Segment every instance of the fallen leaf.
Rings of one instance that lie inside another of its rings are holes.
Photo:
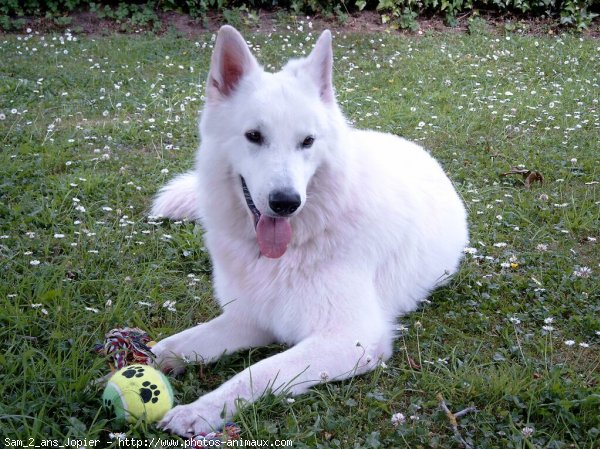
[[[410,367],[415,370],[419,370],[421,369],[421,365],[420,365],[413,359],[409,356],[408,355],[408,359],[409,365]]]
[[[531,170],[524,168],[511,167],[510,171],[505,173],[501,173],[500,176],[504,177],[510,175],[521,175],[523,178],[525,187],[529,190],[534,182],[539,182],[542,186],[544,181],[544,177],[541,172],[537,171]]]

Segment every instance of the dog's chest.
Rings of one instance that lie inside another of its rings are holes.
[[[323,298],[323,282],[318,273],[323,273],[318,261],[305,259],[298,251],[291,249],[280,259],[274,260],[260,256],[252,245],[235,245],[235,252],[229,252],[232,248],[219,241],[216,245],[221,251],[212,251],[213,256],[215,289],[219,302],[224,309],[234,308],[236,314],[241,314],[246,320],[253,321],[260,327],[273,333],[279,341],[290,344],[294,344],[324,326],[328,326],[334,313],[329,302]]]

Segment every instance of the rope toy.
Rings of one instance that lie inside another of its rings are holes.
[[[227,422],[223,428],[213,432],[202,432],[192,437],[189,441],[190,448],[202,449],[220,446],[222,442],[229,440],[240,438],[240,428],[235,423]]]
[[[132,328],[127,327],[113,329],[105,334],[105,339],[104,344],[99,344],[94,347],[95,352],[108,358],[110,367],[113,372],[131,364],[138,364],[151,365],[154,358],[151,348],[156,342],[151,339],[146,332],[138,328]]]

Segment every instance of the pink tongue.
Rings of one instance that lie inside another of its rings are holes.
[[[274,218],[262,214],[259,220],[256,228],[257,238],[260,250],[263,255],[270,258],[279,258],[285,253],[292,237],[292,229],[288,218]]]

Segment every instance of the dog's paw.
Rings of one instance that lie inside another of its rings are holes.
[[[152,364],[157,368],[166,373],[177,375],[181,374],[185,370],[186,362],[183,354],[177,354],[170,346],[166,340],[163,340],[152,347],[151,350],[155,357]]]
[[[203,404],[202,397],[195,402],[187,405],[181,405],[171,409],[158,424],[159,428],[184,437],[190,437],[198,434],[202,432],[212,432],[219,428],[223,423],[221,416],[221,409],[215,407],[211,404]]]

